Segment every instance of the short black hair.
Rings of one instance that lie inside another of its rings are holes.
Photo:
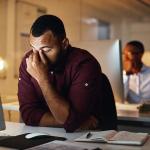
[[[127,43],[127,45],[131,45],[140,53],[144,53],[144,46],[142,42],[138,41],[131,41]]]
[[[56,36],[58,38],[62,38],[66,37],[66,33],[65,30],[64,25],[61,19],[56,16],[52,15],[44,15],[39,17],[38,17],[33,24],[31,28],[30,32],[34,37],[38,37],[45,33],[45,32],[51,30],[55,37]]]

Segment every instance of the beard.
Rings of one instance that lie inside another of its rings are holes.
[[[66,54],[66,49],[65,52],[62,48],[59,53],[58,52],[57,56],[54,61],[49,60],[49,62],[52,67],[53,68],[57,68],[59,65],[60,67],[62,63],[63,64],[65,60],[66,56],[65,58]]]

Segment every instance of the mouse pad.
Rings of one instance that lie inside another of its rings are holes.
[[[26,140],[25,135],[29,134],[27,133],[25,134],[23,134],[15,136],[8,137],[7,139],[1,140],[0,141],[0,146],[6,147],[8,148],[12,148],[21,150],[33,147],[34,146],[40,145],[48,142],[56,140],[60,140],[63,141],[67,139],[63,137],[61,137],[51,136],[47,137],[32,139],[27,139]]]

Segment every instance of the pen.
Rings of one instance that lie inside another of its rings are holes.
[[[90,132],[86,135],[86,138],[90,138],[92,135]]]

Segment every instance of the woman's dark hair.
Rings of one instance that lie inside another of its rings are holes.
[[[144,53],[144,46],[142,42],[138,41],[131,41],[126,44],[128,45],[132,45],[136,50],[137,51],[140,53]]]
[[[61,19],[53,15],[43,15],[36,19],[31,28],[30,32],[34,37],[38,37],[45,33],[45,32],[51,30],[55,37],[56,36],[58,38],[62,38],[66,37],[66,33],[65,30],[64,25]]]

